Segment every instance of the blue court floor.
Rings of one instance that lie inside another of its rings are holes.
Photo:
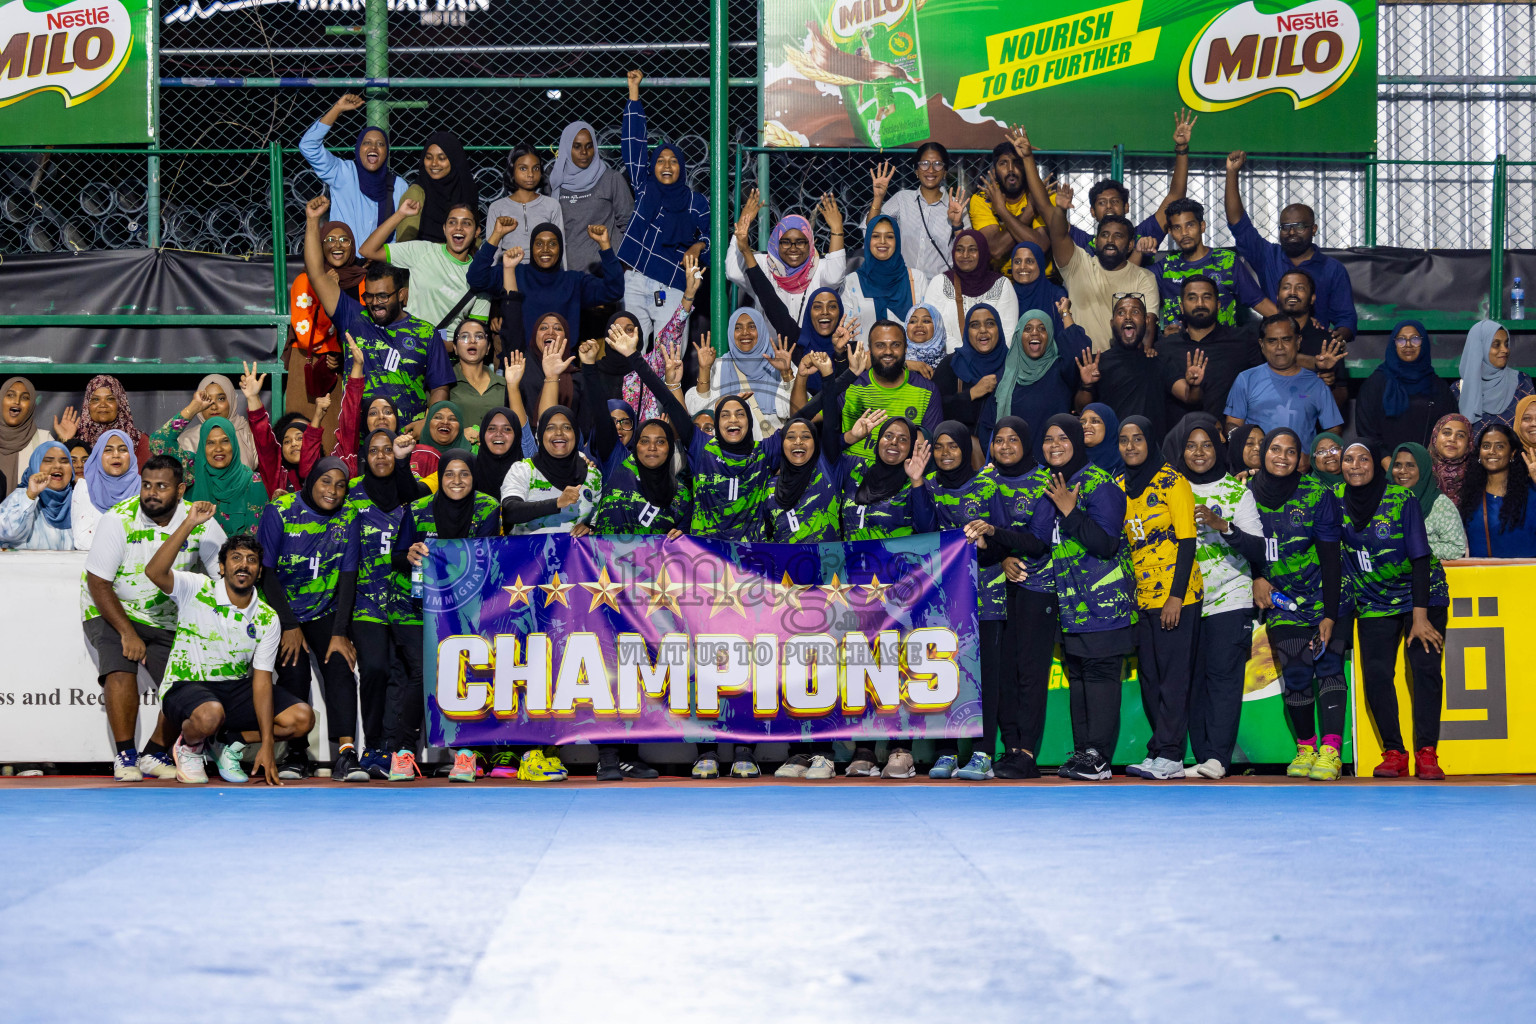
[[[0,790],[0,1021],[590,1022],[785,1022],[1244,1021],[1530,1021],[1536,984],[1536,786],[1277,786],[729,785],[695,787],[404,788]]]

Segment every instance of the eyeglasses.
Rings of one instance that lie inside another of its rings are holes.
[[[1314,450],[1313,454],[1317,457],[1323,457],[1337,455],[1341,455],[1341,449],[1336,446],[1321,446]]]
[[[945,164],[941,161],[932,159],[919,161],[916,166],[920,169],[926,170],[939,169],[945,169]]]
[[[349,235],[328,235],[322,240],[326,244],[334,244],[344,242],[351,243],[353,240]]]
[[[1415,347],[1421,345],[1424,340],[1422,336],[1414,334],[1399,336],[1395,339],[1395,343],[1400,347]]]
[[[398,294],[399,288],[388,292],[364,292],[363,297],[365,301],[387,301]]]
[[[1279,229],[1283,231],[1288,230],[1305,230],[1310,228],[1314,225],[1310,222],[1283,222],[1279,225]]]
[[[809,246],[809,240],[804,238],[799,239],[781,238],[780,244],[780,248],[803,248]]]

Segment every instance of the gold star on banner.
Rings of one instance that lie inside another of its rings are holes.
[[[553,582],[549,584],[539,585],[538,589],[544,590],[547,594],[543,605],[547,607],[553,603],[557,602],[569,608],[568,591],[575,588],[575,584],[565,583],[557,571],[553,576]]]
[[[710,597],[712,603],[709,618],[722,611],[732,611],[745,617],[745,608],[741,599],[743,581],[734,575],[730,564],[722,562],[720,575],[702,588]]]
[[[827,603],[829,607],[835,603],[841,603],[845,606],[850,606],[846,595],[855,589],[854,585],[841,583],[839,575],[835,573],[832,582],[819,587],[827,596]]]
[[[802,593],[813,588],[808,585],[799,585],[794,582],[786,570],[780,583],[771,587],[776,596],[775,605],[782,601],[796,610],[802,610]]]
[[[515,585],[502,587],[510,597],[509,608],[514,607],[520,603],[531,604],[529,596],[537,587],[524,585],[520,575],[516,579]]]
[[[892,584],[881,584],[878,575],[874,575],[870,583],[860,586],[865,591],[868,602],[884,602],[886,591],[891,588]]]
[[[606,605],[616,612],[621,611],[616,601],[623,591],[623,584],[611,581],[606,566],[601,570],[599,580],[595,583],[580,583],[579,585],[588,591],[591,596],[591,604],[588,611],[594,611],[600,607]]]
[[[647,593],[649,602],[647,614],[653,614],[660,609],[668,610],[676,614],[680,613],[678,597],[684,591],[682,584],[670,579],[664,563],[654,583],[638,583],[634,586]]]

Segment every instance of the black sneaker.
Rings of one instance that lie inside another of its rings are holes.
[[[1040,778],[1041,774],[1032,754],[1021,750],[1007,752],[993,764],[994,777],[1005,779],[1033,779]]]
[[[1082,753],[1074,751],[1062,765],[1058,768],[1056,773],[1058,777],[1071,779],[1076,777],[1071,773],[1081,766]]]
[[[647,763],[636,757],[631,759],[620,761],[619,766],[624,778],[629,779],[651,780],[659,777],[659,772]]]
[[[346,748],[339,752],[333,764],[331,777],[332,781],[355,783],[365,782],[369,781],[370,776],[368,771],[362,767],[354,749]]]
[[[1099,781],[1108,780],[1111,776],[1110,764],[1095,749],[1090,748],[1076,757],[1076,762],[1071,771],[1066,773],[1065,777],[1081,781]],[[1068,766],[1063,766],[1064,773]]]
[[[373,748],[366,749],[360,759],[360,764],[369,775],[371,779],[388,780],[390,768],[390,758],[384,751]]]
[[[625,776],[619,764],[617,752],[605,749],[599,753],[599,758],[595,776],[596,781],[604,782],[609,781],[622,781]]]
[[[299,781],[309,778],[312,774],[309,763],[307,749],[299,747],[290,747],[285,753],[282,761],[278,765],[278,779],[285,781]]]

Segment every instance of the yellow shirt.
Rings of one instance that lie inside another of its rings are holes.
[[[984,193],[979,191],[969,198],[969,214],[972,228],[978,230],[999,225],[998,219]],[[1015,202],[1008,202],[1005,196],[1005,205],[1009,212],[1020,217],[1028,203],[1028,194],[1026,190]],[[1007,276],[1011,273],[1011,250],[1013,246],[1010,236],[1010,251],[1001,268],[1001,273]],[[1041,223],[1037,218],[1033,227],[1040,227]],[[996,259],[1000,254],[993,251],[992,256]]]
[[[1136,497],[1127,496],[1125,535],[1130,545],[1136,584],[1138,608],[1150,611],[1159,610],[1168,599],[1174,576],[1178,541],[1196,539],[1194,494],[1188,480],[1166,464],[1154,476],[1150,484]],[[1187,605],[1203,598],[1203,582],[1197,560],[1192,566],[1189,581],[1182,601]],[[1124,489],[1126,480],[1121,475],[1116,482]]]

